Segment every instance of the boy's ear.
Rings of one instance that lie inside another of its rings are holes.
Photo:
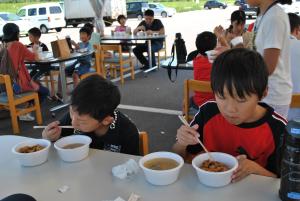
[[[105,126],[109,126],[114,120],[114,118],[110,116],[108,116],[104,118],[101,123]]]
[[[268,86],[263,93],[263,97],[260,99],[264,99],[268,94]]]

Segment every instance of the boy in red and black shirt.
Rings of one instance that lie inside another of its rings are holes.
[[[210,77],[212,65],[209,61],[208,57],[207,56],[206,51],[212,50],[216,47],[217,41],[216,35],[211,32],[206,31],[199,34],[196,39],[196,45],[198,53],[198,54],[193,60],[194,74],[194,78],[195,80],[206,81],[211,81]],[[195,92],[194,96],[193,97],[190,102],[191,102],[191,106],[197,110],[198,110],[200,106],[204,103],[209,100],[214,99],[214,97],[213,93],[212,93]]]
[[[258,53],[245,49],[232,49],[221,54],[214,62],[211,75],[211,84],[215,97],[216,101],[210,101],[201,106],[199,110],[191,124],[191,127],[181,126],[177,133],[177,142],[174,146],[174,151],[188,159],[203,151],[196,138],[198,137],[202,141],[209,151],[214,151],[227,153],[237,157],[239,163],[239,167],[234,173],[232,178],[233,182],[237,181],[251,174],[256,174],[265,176],[276,177],[280,175],[280,170],[279,166],[281,158],[282,149],[286,131],[285,130],[286,120],[274,111],[271,107],[264,103],[259,102],[267,93],[268,72],[262,57]]]

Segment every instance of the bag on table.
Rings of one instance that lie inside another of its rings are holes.
[[[70,57],[70,49],[68,43],[66,39],[58,39],[60,40],[52,41],[51,44],[52,50],[54,58],[66,58]]]
[[[168,70],[168,74],[169,78],[172,82],[176,82],[175,81],[177,77],[178,67],[179,64],[185,64],[186,62],[187,51],[186,49],[185,42],[182,38],[181,33],[176,33],[175,38],[175,40],[172,47],[171,54],[171,58],[172,58],[167,68]],[[172,73],[172,69],[171,65],[175,58],[175,53],[176,55],[177,65],[175,71],[175,75],[176,75],[174,79],[173,80],[171,75]]]

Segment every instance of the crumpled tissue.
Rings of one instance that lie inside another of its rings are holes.
[[[128,177],[129,176],[133,175],[137,173],[139,169],[139,167],[135,160],[131,159],[128,160],[128,161],[120,165],[118,165],[112,168],[112,172],[113,176],[118,177],[116,178],[124,179]]]

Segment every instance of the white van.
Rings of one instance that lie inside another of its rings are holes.
[[[42,4],[36,4],[25,6],[19,9],[17,13],[17,15],[21,17],[23,19],[29,22],[31,28],[36,27],[40,28],[40,29],[42,33],[46,33],[51,29],[55,29],[59,33],[66,24],[64,16],[64,13],[59,3],[44,3]]]

